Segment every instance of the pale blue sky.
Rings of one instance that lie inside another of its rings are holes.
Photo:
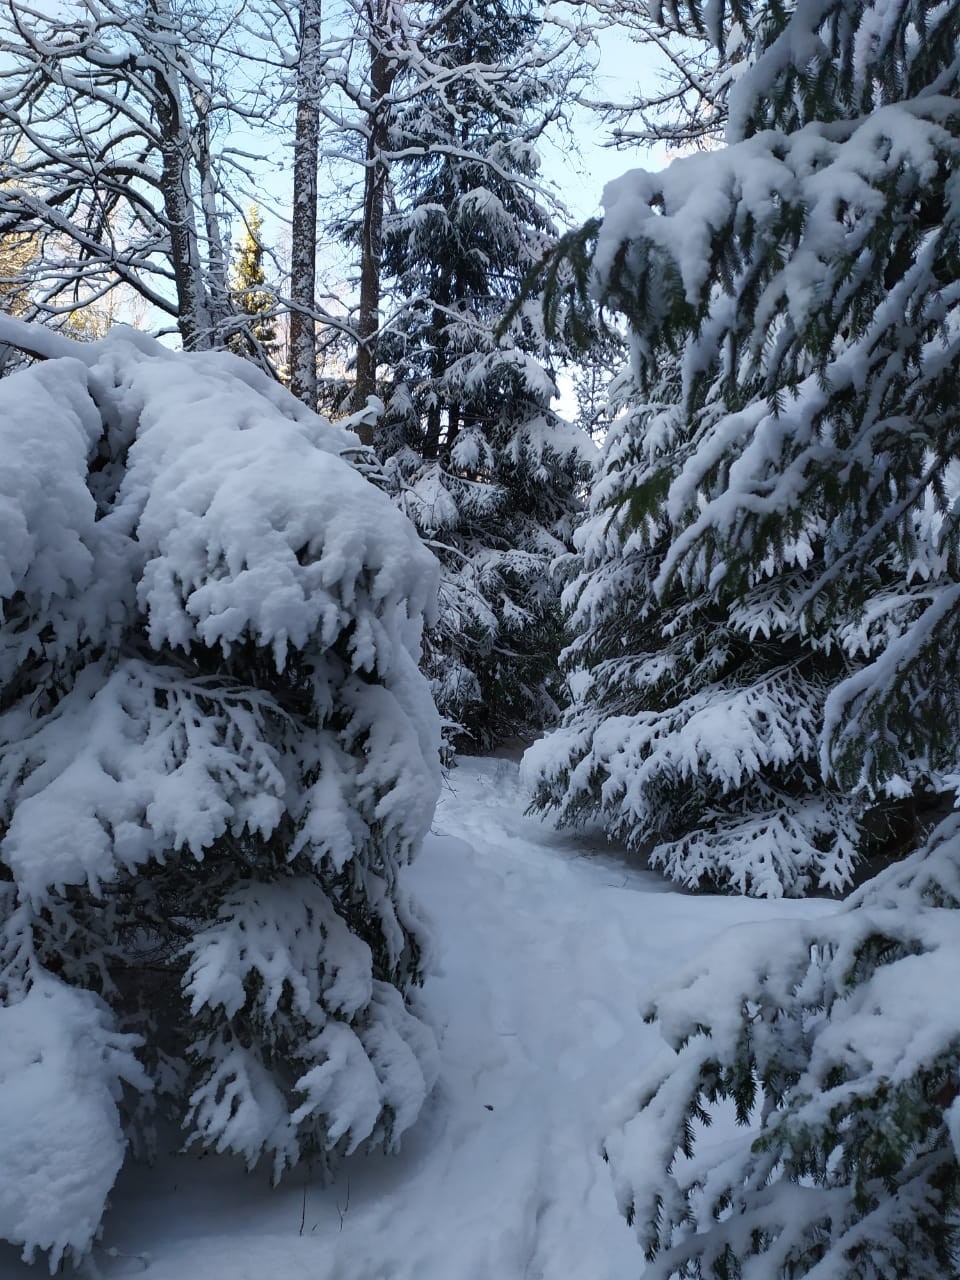
[[[660,169],[669,161],[664,146],[617,150],[604,146],[604,126],[586,111],[580,111],[576,120],[580,156],[572,155],[561,146],[547,144],[543,150],[544,170],[560,187],[564,201],[577,221],[582,221],[599,211],[604,184],[635,167]],[[611,100],[630,100],[640,88],[649,93],[656,85],[660,64],[650,47],[641,47],[631,42],[620,32],[608,31],[600,35],[596,76],[597,82],[596,95]]]
[[[604,185],[633,167],[660,168],[668,161],[663,148],[618,150],[603,146],[604,128],[597,118],[581,108],[574,115],[575,148],[568,136],[558,133],[542,141],[543,177],[555,184],[568,211],[570,225],[576,225],[599,211]],[[283,220],[289,207],[292,160],[292,138],[276,132],[272,138],[235,129],[228,138],[218,140],[262,155],[260,190],[249,194],[257,199],[264,216],[264,233],[267,244],[277,250],[281,262],[286,256],[283,247],[287,235]],[[640,86],[648,92],[655,87],[658,70],[656,58],[648,47],[641,48],[628,40],[621,32],[603,32],[596,55],[596,96],[611,99],[630,99]],[[351,251],[334,242],[321,230],[319,285],[330,287],[333,294],[346,293],[346,286],[337,283],[349,279],[355,270]],[[320,228],[336,214],[330,202],[323,202],[324,183],[330,181],[321,169],[320,182],[321,199]],[[239,220],[234,219],[233,234],[240,234]]]

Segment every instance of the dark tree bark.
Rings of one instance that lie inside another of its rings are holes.
[[[317,390],[315,312],[316,304],[317,175],[319,131],[319,101],[321,69],[321,0],[302,0],[300,12],[300,38],[294,154],[293,206],[291,240],[290,386],[293,393],[311,408],[316,408]]]
[[[197,232],[192,187],[190,132],[183,105],[180,72],[173,55],[154,72],[161,154],[160,187],[170,237],[171,255],[178,306],[178,325],[184,350],[204,350],[213,347],[214,337]],[[145,19],[146,30],[162,37],[157,42],[163,49],[163,36],[176,29],[166,0],[148,0]]]
[[[370,30],[371,71],[370,76],[372,108],[367,138],[363,212],[361,235],[360,289],[357,334],[356,376],[353,403],[354,410],[363,409],[369,396],[376,394],[377,338],[380,321],[381,278],[384,208],[389,166],[382,157],[388,141],[389,114],[388,105],[399,63],[391,55],[391,0],[371,0],[367,7]],[[372,444],[373,427],[364,427],[360,432],[363,443]]]

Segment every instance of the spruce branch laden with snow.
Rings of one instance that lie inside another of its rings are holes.
[[[436,1073],[434,1036],[411,1009],[409,992],[423,974],[425,929],[400,875],[427,830],[439,788],[439,721],[417,664],[423,619],[434,609],[437,567],[402,514],[345,459],[358,450],[355,436],[318,418],[247,362],[228,355],[176,355],[129,333],[80,347],[4,318],[1,335],[54,358],[0,381],[3,474],[0,478],[0,1129],[0,1237],[57,1260],[89,1250],[128,1142],[147,1143],[154,1111],[181,1121],[187,1143],[269,1164],[275,1177],[310,1153],[327,1159],[369,1143],[391,1148],[415,1118]]]
[[[760,567],[744,596],[729,603],[718,593],[675,586],[658,597],[653,583],[669,540],[669,527],[659,510],[683,419],[672,374],[642,397],[629,377],[617,389],[632,402],[609,433],[588,519],[576,533],[578,571],[565,592],[570,642],[563,655],[572,699],[560,727],[528,751],[524,768],[539,806],[555,811],[564,825],[598,817],[609,834],[634,847],[647,847],[651,863],[690,888],[714,887],[762,896],[799,895],[811,889],[842,890],[849,881],[861,841],[859,803],[848,800],[839,787],[824,787],[818,760],[818,733],[832,675],[845,669],[838,644],[828,654],[806,647],[804,629],[790,606],[816,562],[818,542],[815,521]]]
[[[638,1230],[652,1279],[737,1276],[747,1280],[809,1276],[821,1280],[886,1280],[891,1277],[939,1280],[956,1275],[956,1216],[960,1194],[958,1078],[959,1021],[954,1012],[960,901],[960,822],[952,814],[913,857],[882,872],[827,920],[742,926],[721,936],[708,952],[686,966],[648,1005],[675,1054],[651,1067],[623,1107],[623,1125],[605,1140],[621,1208]],[[743,1128],[711,1148],[706,1125],[721,1101],[733,1109]]]

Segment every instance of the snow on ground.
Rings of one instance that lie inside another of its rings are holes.
[[[663,1046],[655,1028],[642,1024],[639,1012],[645,993],[702,943],[734,923],[829,911],[827,901],[774,901],[684,895],[588,833],[559,833],[523,812],[526,804],[514,761],[464,758],[451,775],[423,855],[409,874],[435,922],[439,972],[428,981],[422,998],[441,1028],[443,1068],[438,1091],[398,1157],[353,1157],[329,1188],[297,1171],[276,1191],[226,1159],[179,1157],[122,1174],[94,1262],[106,1278],[144,1276],[149,1280],[620,1280],[643,1269],[640,1247],[617,1211],[600,1145],[613,1120],[611,1106]],[[0,1245],[0,1280],[21,1280],[44,1271],[22,1266],[13,1250]]]

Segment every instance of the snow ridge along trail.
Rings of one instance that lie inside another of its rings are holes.
[[[631,866],[588,835],[557,832],[523,812],[527,802],[514,761],[469,757],[452,771],[422,857],[410,871],[418,897],[433,917],[438,969],[421,996],[442,1034],[442,1072],[438,1089],[398,1157],[353,1157],[330,1188],[296,1170],[277,1191],[223,1159],[179,1157],[122,1174],[94,1264],[103,1278],[144,1275],[150,1280],[624,1280],[643,1271],[642,1251],[615,1206],[611,1180],[598,1152],[616,1100],[663,1047],[656,1029],[643,1024],[638,1012],[646,993],[703,943],[733,923],[830,911],[830,903],[687,896],[670,890],[659,875]],[[0,1280],[18,1280],[46,1272],[17,1262],[15,1252],[0,1245]]]

